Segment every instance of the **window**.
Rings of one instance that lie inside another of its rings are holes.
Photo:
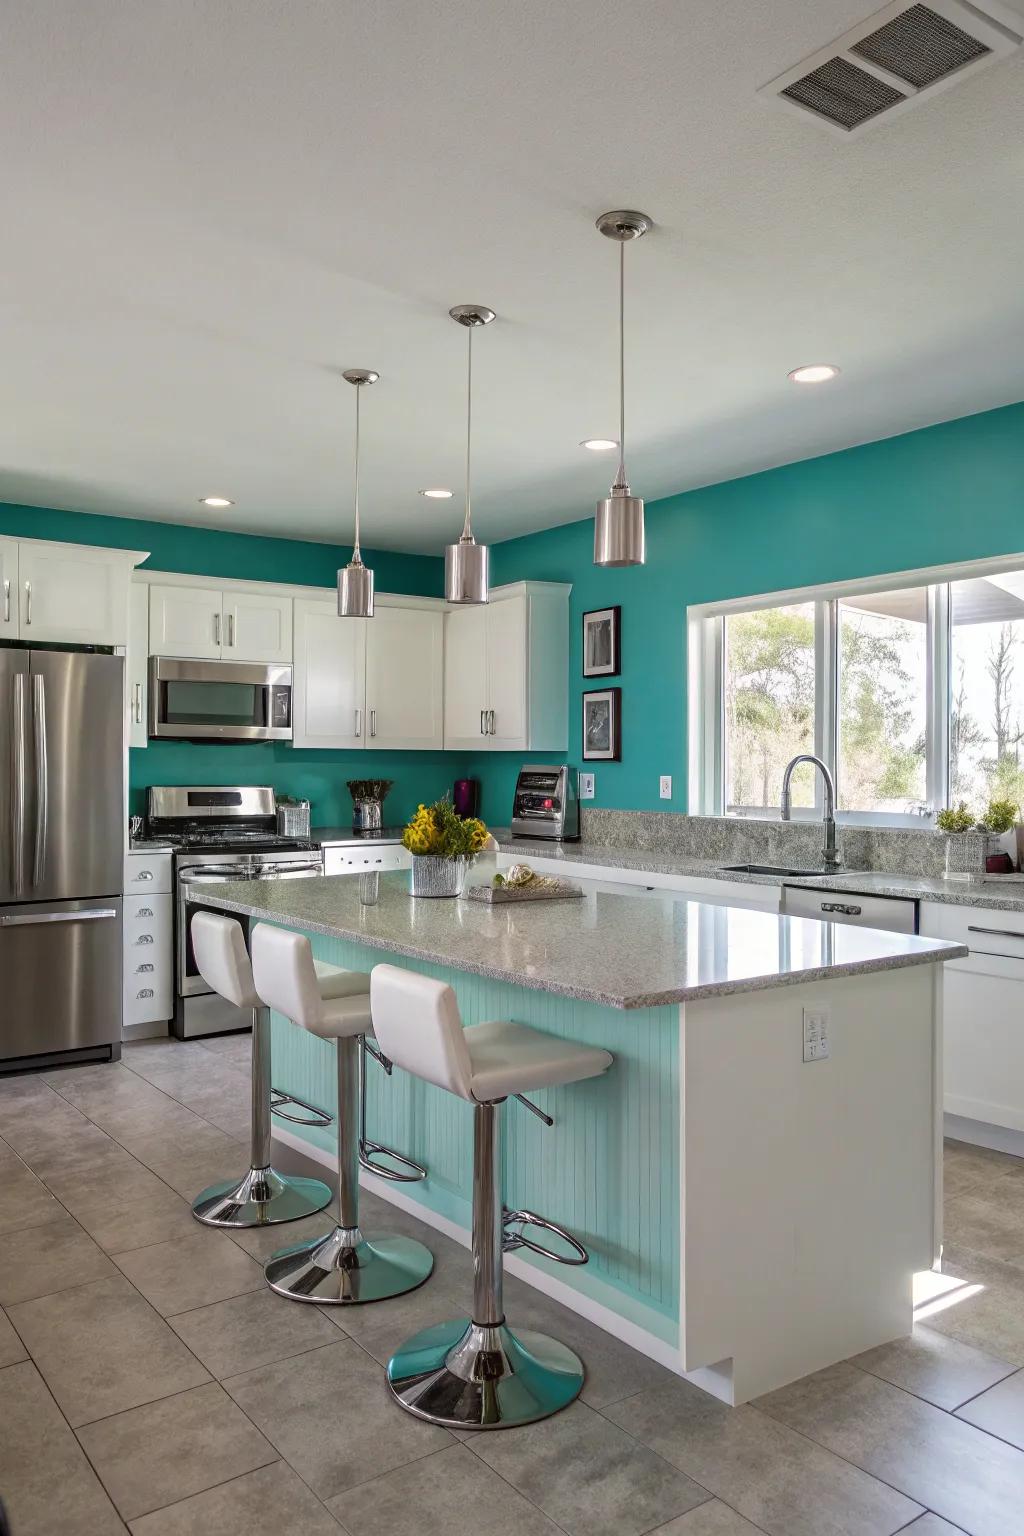
[[[918,825],[942,805],[963,800],[980,816],[992,797],[1024,803],[1024,555],[695,608],[689,611],[691,810],[707,814],[774,815],[779,813],[783,772],[794,755],[812,752],[827,764],[835,778],[839,818],[852,822]],[[820,815],[821,778],[802,765],[792,779],[794,815]]]

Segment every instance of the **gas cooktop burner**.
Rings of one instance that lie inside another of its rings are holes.
[[[177,851],[189,850],[259,852],[308,851],[318,846],[308,840],[280,835],[271,829],[227,827],[213,827],[205,825],[201,827],[158,827],[150,829],[150,836],[170,843]]]

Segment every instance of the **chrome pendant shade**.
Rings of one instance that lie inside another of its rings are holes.
[[[646,555],[643,499],[632,495],[625,471],[625,380],[624,357],[624,244],[643,236],[652,227],[649,217],[633,210],[614,210],[600,216],[595,227],[605,236],[619,242],[619,364],[620,407],[619,462],[616,478],[608,496],[598,501],[595,514],[594,565],[613,567],[644,564]]]
[[[445,552],[445,597],[448,602],[462,604],[483,604],[489,601],[489,547],[476,542],[471,529],[471,441],[472,419],[472,338],[474,329],[488,324],[495,319],[495,312],[484,306],[467,304],[453,307],[449,312],[451,319],[467,329],[467,416],[465,513],[463,530],[458,542],[447,546]]]
[[[354,541],[352,558],[348,566],[338,571],[337,580],[339,617],[368,618],[374,614],[374,572],[362,562],[360,546],[359,474],[360,466],[360,393],[362,387],[379,381],[379,373],[368,369],[348,369],[343,374],[344,379],[356,388],[355,448],[354,463]]]

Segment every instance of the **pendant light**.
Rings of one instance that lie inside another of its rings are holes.
[[[356,388],[354,478],[354,542],[352,558],[348,566],[337,572],[338,616],[353,618],[370,618],[374,612],[374,571],[363,564],[360,547],[359,478],[360,438],[360,392],[362,387],[376,383],[379,378],[378,372],[368,369],[350,369],[343,372],[343,378]]]
[[[624,244],[643,236],[651,226],[650,217],[632,210],[615,210],[604,214],[597,221],[596,228],[605,236],[619,243],[619,367],[620,413],[619,462],[616,478],[608,497],[597,501],[595,520],[594,565],[613,567],[644,564],[645,557],[644,500],[632,495],[626,478],[625,463],[624,306]]]
[[[471,487],[472,369],[472,336],[475,328],[485,326],[495,319],[495,311],[479,305],[466,304],[453,307],[449,312],[451,319],[467,329],[467,410],[465,514],[463,531],[458,542],[445,548],[445,597],[448,602],[463,604],[486,604],[489,599],[489,547],[476,542],[471,530]]]

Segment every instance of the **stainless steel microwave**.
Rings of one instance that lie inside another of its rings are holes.
[[[149,736],[196,740],[290,740],[292,736],[292,666],[152,656],[149,665]]]

